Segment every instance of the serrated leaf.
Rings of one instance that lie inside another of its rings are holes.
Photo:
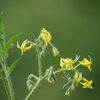
[[[7,76],[9,76],[15,67],[17,63],[18,63],[21,58],[18,59],[14,62],[12,64],[9,68],[7,72]]]
[[[4,56],[4,54],[5,54],[13,42],[18,38],[20,34],[18,34],[16,35],[9,40],[3,48],[3,52],[2,50]]]
[[[3,40],[4,39],[0,38],[0,47],[3,43]]]
[[[4,34],[4,30],[2,20],[2,14],[1,12],[0,19],[0,35],[3,34]]]

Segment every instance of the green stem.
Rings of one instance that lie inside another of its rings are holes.
[[[53,47],[55,46],[53,44],[49,42],[49,44]]]
[[[30,41],[29,41],[24,45],[27,45],[29,43],[34,44],[32,45],[36,46],[36,43],[34,43]]]
[[[41,59],[39,49],[36,45],[37,54],[38,54],[39,67],[39,78],[43,77],[42,76],[41,71]]]
[[[36,89],[42,80],[46,78],[46,76],[47,78],[49,74],[47,74],[44,76],[39,78],[35,86],[28,95],[25,99],[26,100],[28,100],[33,93]],[[61,68],[61,69],[54,72],[54,74],[60,73],[60,72],[68,70],[69,69],[65,69]],[[70,70],[73,70],[78,71],[74,68],[72,69]],[[72,81],[71,79],[68,83]],[[38,50],[37,49],[37,51],[38,51]],[[39,56],[39,55],[38,54],[38,56]],[[41,60],[40,59],[40,61],[41,61]],[[79,67],[79,64],[78,65]],[[40,67],[39,66],[39,68],[40,68]],[[41,73],[40,72],[40,74],[41,74]]]
[[[10,78],[8,75],[7,80],[10,93],[12,99],[10,100],[15,100],[13,90]]]
[[[34,88],[33,88],[25,99],[26,100],[28,100],[33,93],[36,89],[42,80],[46,78],[49,74],[47,74],[43,76],[42,77],[41,68],[41,59],[39,49],[37,45],[37,43],[35,44],[38,56],[39,66],[39,78],[34,76],[35,75],[31,75],[30,74],[29,79],[31,76],[37,79],[37,82]],[[70,69],[65,69],[61,68],[61,69],[54,72],[54,74],[61,73],[59,72],[65,71]],[[75,70],[75,68],[76,68],[81,64],[78,64],[78,65],[71,69],[71,70]],[[37,40],[38,43],[38,40],[42,37],[39,36]],[[48,43],[53,47],[54,47],[50,42]]]
[[[33,77],[37,79],[38,79],[38,80],[35,86],[28,95],[25,99],[26,100],[28,100],[33,93],[36,89],[42,80],[43,80],[41,70],[41,59],[39,49],[37,46],[37,45],[36,43],[36,48],[38,56],[39,66],[39,78],[35,77],[33,74],[32,77]],[[38,37],[37,42],[39,39]],[[31,76],[30,76],[30,77],[31,77]]]
[[[73,68],[76,69],[80,64],[80,63]]]
[[[39,79],[36,84],[35,86],[28,95],[25,99],[26,100],[28,100],[33,93],[36,89],[42,80],[43,79]]]
[[[32,77],[38,80],[39,78],[32,74],[31,73],[28,77],[29,80],[31,77]]]
[[[10,95],[9,90],[7,86],[7,84],[3,74],[1,71],[1,67],[0,69],[0,74],[2,78],[3,83],[7,94],[9,100],[12,100]]]
[[[4,59],[4,64],[6,69],[4,70],[4,72],[6,76],[6,80],[7,80],[8,86],[9,87],[9,92],[10,92],[11,100],[15,100],[15,98],[14,98],[13,88],[12,88],[11,80],[10,80],[10,76],[7,75],[8,67],[7,67],[7,56],[5,57],[5,59]],[[7,54],[6,54],[7,55]],[[4,66],[3,67],[4,67]]]
[[[61,68],[61,69],[54,72],[54,74],[64,71],[66,70],[64,70]],[[65,69],[67,70],[69,69]]]

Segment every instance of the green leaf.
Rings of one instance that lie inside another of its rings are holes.
[[[18,38],[20,34],[18,34],[16,35],[9,40],[5,45],[3,48],[3,52],[2,50],[4,56],[4,54],[5,54],[13,42]]]
[[[1,12],[0,19],[0,37],[3,33],[4,35],[4,30],[2,20],[2,14]]]
[[[2,21],[2,14],[1,12],[0,19],[0,43],[3,47],[5,39],[4,31],[4,27]]]
[[[18,59],[14,62],[12,64],[9,68],[7,72],[7,76],[9,76],[13,70],[14,68],[21,58]]]

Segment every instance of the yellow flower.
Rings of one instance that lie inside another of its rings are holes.
[[[66,66],[67,64],[67,67],[71,68],[69,67],[73,68],[73,64],[78,60],[80,56],[76,55],[76,59],[74,60],[68,58],[64,59],[61,60],[63,61]]]
[[[43,28],[41,31],[41,36],[43,40],[44,42],[45,40],[46,46],[47,46],[51,39],[51,35],[50,34],[47,30]]]
[[[92,61],[92,60],[90,56],[89,55],[90,61],[88,61],[85,57],[84,60],[81,62],[79,63],[82,64],[84,66],[86,66],[91,72],[91,66],[90,68]]]
[[[32,45],[31,43],[29,47],[25,47],[26,43],[27,43],[27,39],[22,43],[21,48],[19,45],[17,40],[17,48],[21,49],[21,55],[23,55],[23,53],[27,50],[29,50],[32,46]]]
[[[94,80],[89,81],[86,79],[85,78],[85,83],[83,83],[79,82],[83,85],[85,86],[82,88],[87,88],[87,87],[91,89],[93,89],[92,85],[91,85],[93,81]]]
[[[60,66],[63,67],[65,63],[64,62],[62,57],[60,60]]]
[[[53,48],[53,51],[55,58],[58,54],[59,56],[59,50],[58,52],[57,48]]]
[[[60,66],[64,69],[66,69],[67,68],[63,60],[65,59],[61,58],[60,61]],[[65,71],[62,72],[65,74]]]
[[[79,83],[81,81],[82,78],[82,72],[79,74],[79,78],[78,75],[76,71],[74,77],[75,79],[77,79],[76,81],[76,86],[78,86]],[[78,78],[78,79],[77,79]]]

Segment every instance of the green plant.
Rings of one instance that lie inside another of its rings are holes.
[[[41,81],[45,79],[51,83],[56,83],[56,74],[62,72],[63,72],[63,78],[66,79],[67,79],[67,83],[63,85],[62,89],[65,88],[67,88],[65,94],[66,95],[70,95],[70,92],[75,89],[75,86],[78,86],[79,83],[83,85],[83,88],[88,88],[93,89],[92,85],[91,85],[93,81],[89,81],[85,78],[82,76],[82,72],[80,72],[77,70],[78,66],[82,65],[86,67],[91,71],[91,67],[92,60],[90,56],[89,55],[90,61],[89,61],[85,58],[76,65],[73,65],[79,60],[80,56],[76,55],[75,61],[69,58],[60,58],[60,64],[61,68],[58,70],[54,71],[53,68],[54,70],[53,66],[49,66],[51,67],[47,69],[43,75],[42,76],[41,60],[45,55],[45,50],[49,44],[52,48],[52,52],[53,50],[54,57],[59,56],[60,56],[58,49],[50,42],[52,38],[50,32],[49,32],[44,28],[43,27],[39,36],[34,42],[32,41],[28,41],[27,39],[22,43],[21,48],[19,45],[17,41],[17,46],[20,50],[21,49],[21,54],[23,57],[23,54],[25,51],[30,49],[34,47],[36,49],[38,57],[39,69],[39,75],[38,77],[33,74],[30,74],[27,79],[27,85],[30,91],[25,100],[28,100],[30,97],[34,92],[38,86],[41,82]],[[20,34],[17,35],[13,37],[7,42],[5,40],[4,29],[2,21],[2,14],[0,17],[0,75],[3,83],[9,100],[15,100],[15,99],[11,82],[10,77],[10,75],[13,70],[15,66],[19,61],[22,58],[17,59],[15,62],[14,61],[10,67],[8,67],[7,62],[7,52],[12,43],[18,38]],[[66,76],[65,72],[69,72],[73,70],[75,73],[75,74],[73,78],[69,75],[67,74]],[[31,81],[31,78],[35,78],[36,80],[34,83],[32,79]],[[70,84],[70,85],[68,88],[67,86]],[[28,47],[26,46],[29,45]],[[82,82],[83,81],[85,82]]]

